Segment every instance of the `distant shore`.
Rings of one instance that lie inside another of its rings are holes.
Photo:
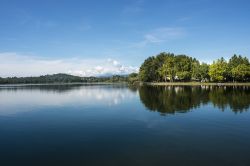
[[[200,85],[209,86],[250,86],[250,82],[238,83],[240,82],[234,83],[232,82],[228,83],[230,82],[224,83],[219,83],[205,82],[201,83],[203,82],[144,82],[143,84],[147,85],[158,86],[181,86],[179,85],[188,86],[202,86]]]
[[[221,83],[205,82],[201,83],[203,82],[137,82],[137,83],[133,85],[141,85],[160,86],[250,86],[250,82],[238,83],[229,82],[225,83]],[[66,85],[103,85],[122,84],[130,84],[127,82],[82,82],[68,83],[59,82],[55,83],[26,83],[8,84],[0,84],[0,87],[17,86],[49,86]]]
[[[106,85],[121,84],[127,84],[127,82],[79,82],[65,83],[61,82],[63,83],[24,83],[8,84],[0,84],[0,87],[6,87],[10,86],[8,87],[17,86],[53,86],[68,85]]]

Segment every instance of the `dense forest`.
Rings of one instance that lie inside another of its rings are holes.
[[[185,81],[216,82],[250,82],[250,65],[249,61],[247,57],[243,57],[240,55],[234,55],[230,58],[228,62],[223,58],[221,58],[215,61],[210,65],[205,63],[200,63],[197,59],[184,55],[175,55],[171,53],[166,53],[164,52],[154,56],[147,58],[141,66],[139,72],[139,80],[143,82],[170,82],[179,81],[183,82]]]
[[[29,84],[48,83],[84,83],[103,82],[126,82],[128,81],[128,77],[126,76],[122,76],[116,75],[108,77],[84,77],[74,76],[66,74],[54,74],[52,75],[47,75],[36,77],[15,77],[1,78],[0,76],[0,84]]]

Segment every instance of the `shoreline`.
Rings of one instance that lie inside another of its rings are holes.
[[[157,86],[181,86],[179,85],[186,86],[250,86],[250,82],[240,83],[234,83],[230,82],[226,83],[217,83],[207,82],[203,83],[199,82],[145,82],[141,83],[144,85]]]
[[[48,86],[53,85],[57,86],[64,85],[104,85],[119,84],[126,84],[128,83],[120,82],[112,82],[114,83],[110,82],[85,82],[87,83],[80,82],[77,82],[73,83],[25,83],[9,84],[0,84],[0,87],[6,87],[10,86],[8,87],[15,86]]]
[[[238,83],[229,82],[225,83],[221,83],[205,82],[204,83],[198,82],[138,82],[139,85],[143,85],[158,86],[250,86],[250,82]],[[64,85],[103,85],[122,84],[130,84],[127,82],[84,82],[86,83],[80,82],[76,82],[74,83],[28,83],[10,84],[0,84],[0,87],[17,86],[42,86],[57,85],[55,86]]]

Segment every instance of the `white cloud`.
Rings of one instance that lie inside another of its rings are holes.
[[[120,66],[120,63],[118,61],[111,59],[106,60],[113,65],[116,66]]]
[[[138,67],[122,65],[121,63],[116,60],[112,59],[89,59],[73,58],[55,59],[51,59],[38,57],[21,55],[16,53],[12,53],[8,52],[9,53],[0,53],[0,77],[17,76],[17,77],[24,76],[36,76],[48,74],[62,73],[66,73],[79,76],[99,76],[103,75],[124,74],[128,74],[134,72],[138,72]]]
[[[165,27],[163,28],[159,28],[155,29],[148,33],[144,35],[143,40],[134,44],[135,47],[143,47],[149,44],[156,43],[160,43],[165,42],[176,39],[183,37],[185,34],[185,30],[182,28],[175,28],[169,27]]]

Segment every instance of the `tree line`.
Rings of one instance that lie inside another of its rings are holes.
[[[0,76],[0,84],[32,84],[51,83],[85,83],[104,82],[126,82],[128,81],[128,77],[126,76],[121,76],[117,75],[106,77],[82,77],[65,74],[59,73],[60,74],[47,75],[35,77],[13,77],[1,78]]]
[[[138,79],[143,82],[164,82],[185,81],[218,82],[250,82],[250,65],[249,61],[247,57],[243,57],[240,55],[234,55],[227,61],[223,58],[216,60],[210,65],[206,63],[200,63],[197,59],[190,57],[186,55],[175,55],[172,53],[167,53],[163,52],[155,56],[152,56],[146,59],[141,66],[139,72]]]
[[[175,55],[172,53],[167,53],[163,52],[155,56],[152,56],[146,59],[141,66],[138,75],[137,73],[133,73],[129,75],[125,75],[123,76],[117,75],[106,77],[84,77],[74,76],[66,74],[59,74],[47,75],[36,77],[14,77],[0,78],[0,84],[14,84],[21,83],[25,84],[30,83],[30,84],[41,83],[74,83],[81,82],[79,83],[104,82],[126,82],[133,83],[141,81],[144,82],[173,82],[177,81],[186,82],[190,81],[209,82],[250,82],[250,66],[249,59],[240,55],[234,55],[227,61],[223,58],[216,60],[211,64],[204,63],[200,63],[197,59],[190,57],[186,55]]]

